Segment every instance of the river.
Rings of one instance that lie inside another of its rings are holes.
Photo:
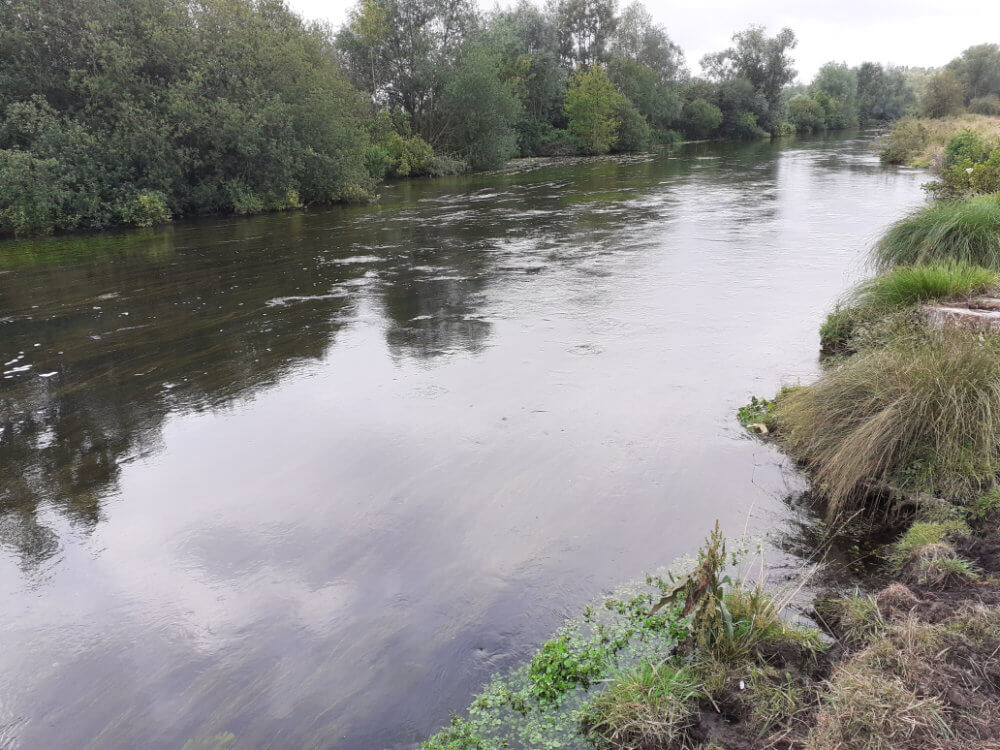
[[[238,748],[409,748],[442,725],[494,673],[530,657],[540,642],[597,595],[694,550],[717,518],[729,533],[780,531],[791,515],[783,499],[803,482],[777,452],[741,434],[733,412],[750,397],[816,375],[819,323],[861,272],[864,252],[884,226],[921,201],[922,172],[880,166],[866,135],[848,134],[772,143],[695,144],[651,158],[588,161],[511,174],[408,182],[384,188],[380,204],[283,215],[183,222],[166,229],[0,244],[0,581],[4,623],[0,656],[0,748],[180,748],[231,732]]]

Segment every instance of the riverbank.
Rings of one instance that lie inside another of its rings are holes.
[[[926,207],[897,222],[875,246],[871,261],[884,272],[853,290],[823,325],[824,370],[815,383],[784,388],[775,399],[753,399],[737,416],[744,427],[788,453],[812,481],[803,504],[814,517],[794,546],[811,565],[781,590],[747,574],[757,558],[748,540],[727,543],[716,529],[684,573],[649,579],[652,588],[629,598],[613,597],[604,605],[612,620],[595,619],[593,611],[542,648],[524,669],[492,684],[453,725],[423,744],[430,750],[513,747],[700,748],[927,748],[1000,746],[1000,337],[983,316],[1000,309],[1000,197],[975,195]],[[968,315],[938,313],[964,308]]]
[[[884,163],[925,168],[932,167],[939,172],[946,145],[956,136],[964,131],[974,132],[985,140],[995,142],[1000,138],[1000,116],[973,114],[963,114],[944,118],[906,117],[896,123],[885,137],[879,149],[880,157]]]

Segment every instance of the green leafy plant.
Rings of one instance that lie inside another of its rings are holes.
[[[568,636],[562,636],[546,642],[529,666],[529,677],[533,685],[533,692],[540,700],[555,701],[564,693],[578,685],[586,687],[601,675],[609,654],[607,649],[593,644],[586,644],[581,648],[573,646]]]

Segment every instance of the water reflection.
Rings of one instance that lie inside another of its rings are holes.
[[[247,746],[406,748],[442,723],[491,672],[511,665],[599,591],[687,552],[716,517],[738,534],[753,508],[755,523],[772,529],[792,477],[780,456],[740,438],[730,415],[748,395],[814,372],[817,321],[855,272],[866,237],[920,199],[919,175],[880,168],[864,140],[836,138],[784,143],[706,144],[655,158],[587,162],[512,175],[466,177],[389,186],[379,206],[240,220],[187,222],[167,232],[0,245],[0,577],[7,604],[6,648],[0,657],[0,745],[176,747],[231,731]]]

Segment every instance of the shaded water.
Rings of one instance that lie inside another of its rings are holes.
[[[863,138],[844,136],[785,143],[703,145],[647,160],[592,162],[519,174],[405,183],[385,190],[380,207],[180,224],[166,231],[0,245],[0,537],[0,582],[5,620],[0,658],[0,747],[181,747],[186,741],[231,731],[240,747],[408,748],[445,722],[491,674],[525,658],[567,617],[600,592],[694,550],[716,517],[730,533],[780,528],[787,516],[781,498],[801,482],[774,451],[740,435],[733,411],[750,396],[816,373],[817,325],[859,271],[862,251],[883,226],[920,201],[922,173],[881,168]]]

